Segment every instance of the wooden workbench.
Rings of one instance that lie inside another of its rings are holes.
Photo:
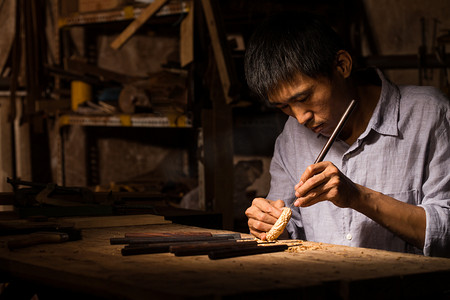
[[[102,217],[95,222],[90,218],[81,219],[77,224],[82,230],[82,240],[63,243],[42,245],[10,251],[5,246],[5,242],[9,237],[0,237],[0,271],[3,278],[19,279],[52,288],[61,288],[69,294],[77,293],[111,299],[136,299],[223,298],[236,297],[255,298],[294,297],[298,299],[380,299],[395,299],[423,296],[437,296],[442,298],[450,296],[450,259],[428,257],[377,250],[304,242],[304,247],[297,252],[282,252],[211,261],[207,256],[177,257],[170,253],[129,256],[122,256],[120,251],[123,245],[110,245],[110,237],[123,237],[126,232],[206,231],[202,228],[174,224],[160,219],[153,220],[151,225],[142,225],[146,221],[135,216],[133,225],[123,222],[111,222],[117,217]],[[207,230],[213,233],[225,233],[219,230]]]

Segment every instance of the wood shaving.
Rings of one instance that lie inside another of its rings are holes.
[[[311,250],[319,250],[323,249],[319,246],[313,246],[301,245],[299,246],[289,247],[286,251],[291,253],[295,253],[300,252]]]
[[[316,250],[327,250],[327,248],[323,246],[322,247],[322,243],[315,243],[307,242],[300,240],[296,240],[289,244],[293,246],[290,246],[286,251],[286,252],[295,253],[307,251]]]

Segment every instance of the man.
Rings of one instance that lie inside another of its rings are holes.
[[[282,206],[292,206],[292,217],[287,226],[287,232],[291,238],[436,256],[450,257],[450,120],[450,107],[448,99],[434,87],[397,86],[388,81],[377,69],[354,71],[351,56],[336,33],[324,23],[310,15],[289,13],[273,17],[261,25],[254,33],[247,47],[245,62],[246,77],[251,90],[290,116],[276,142],[270,170],[271,186],[267,199],[256,198],[246,212],[250,232],[258,238],[265,239],[265,234],[280,216]],[[323,162],[312,164],[353,98],[357,101],[357,105]]]

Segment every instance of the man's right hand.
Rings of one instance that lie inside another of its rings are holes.
[[[247,209],[245,213],[248,218],[248,224],[251,234],[258,238],[262,240],[266,240],[266,232],[268,232],[275,223],[282,213],[282,209],[285,205],[283,201],[281,200],[274,201],[262,198],[255,198],[252,203],[252,206]]]

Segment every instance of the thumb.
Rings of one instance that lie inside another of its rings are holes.
[[[284,201],[280,200],[276,200],[273,204],[274,207],[281,209],[284,207],[285,207],[285,205]]]
[[[262,241],[266,241],[266,233],[261,233],[260,238]]]

